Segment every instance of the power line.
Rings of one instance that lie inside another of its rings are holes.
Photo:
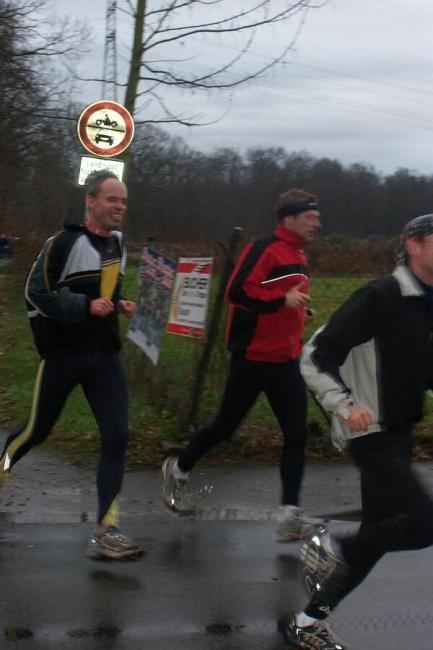
[[[341,110],[346,110],[374,117],[412,125],[421,128],[431,129],[433,125],[431,116],[397,107],[395,103],[391,106],[385,106],[379,102],[371,103],[381,97],[396,100],[400,103],[405,102],[420,105],[420,101],[414,97],[406,97],[387,92],[383,88],[393,88],[407,92],[432,95],[432,91],[418,87],[411,88],[388,82],[382,83],[381,81],[313,65],[290,61],[287,65],[307,68],[345,78],[356,83],[347,84],[329,77],[324,79],[294,71],[290,71],[290,79],[297,78],[315,82],[314,89],[305,89],[295,86],[277,86],[268,78],[257,79],[254,83],[270,92],[279,94],[305,101],[324,105]],[[203,58],[193,62],[186,62],[186,66],[192,70],[206,67]],[[334,95],[325,97],[322,93],[317,93],[318,83]],[[231,50],[235,48],[226,44],[218,44],[215,49]],[[345,91],[358,93],[356,100],[338,91]],[[211,58],[221,58],[216,54],[210,54],[210,47],[207,43],[206,54]],[[358,86],[356,82],[371,84],[372,90]],[[432,100],[424,99],[421,106],[425,107],[432,104]],[[255,58],[262,57],[261,52],[247,53]],[[381,90],[372,88],[377,85],[381,85]],[[196,56],[203,52],[195,50]],[[195,51],[188,47],[183,50]]]

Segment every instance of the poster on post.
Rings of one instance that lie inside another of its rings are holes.
[[[144,246],[140,262],[137,295],[137,312],[132,320],[127,333],[128,338],[140,347],[153,364],[157,366],[163,336],[169,315],[171,295],[173,287],[176,269],[176,262],[164,256],[149,246]]]
[[[204,334],[209,294],[209,290],[213,264],[213,258],[191,258],[181,257],[178,261],[174,289],[172,295],[167,332],[184,336],[196,338],[202,338]]]

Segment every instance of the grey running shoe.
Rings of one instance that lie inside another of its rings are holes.
[[[301,540],[303,540],[310,536],[313,532],[321,523],[321,521],[308,518],[300,508],[294,506],[288,507],[283,506],[280,511],[277,517],[277,526],[276,528],[277,542],[284,543]]]
[[[134,543],[126,536],[121,533],[118,527],[114,526],[108,526],[100,533],[95,532],[89,541],[87,555],[89,558],[97,560],[109,559],[116,560],[123,560],[134,559],[144,554],[144,547]]]
[[[301,547],[300,558],[303,564],[303,572],[305,585],[310,594],[317,594],[322,593],[324,586],[328,581],[332,576],[332,585],[337,586],[349,576],[350,572],[349,566],[340,558],[335,553],[333,549],[329,532],[324,526],[320,526]]]
[[[287,622],[280,621],[278,625],[279,631],[283,636],[285,642],[289,648],[303,650],[345,650],[345,646],[338,640],[325,621],[318,621],[312,625],[305,627],[297,627],[294,616]]]
[[[166,507],[172,512],[185,514],[193,511],[192,503],[188,502],[186,491],[187,481],[186,479],[181,479],[173,477],[173,467],[177,462],[177,458],[173,457],[167,457],[164,462],[161,469],[162,475],[162,479],[161,498]]]

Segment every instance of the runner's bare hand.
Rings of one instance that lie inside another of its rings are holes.
[[[135,302],[122,299],[118,301],[117,306],[118,311],[130,319],[136,314],[137,310],[137,306]]]
[[[349,418],[344,418],[340,415],[336,416],[349,428],[351,432],[367,431],[369,425],[373,424],[374,420],[372,414],[366,409],[355,404],[347,407],[349,414]]]
[[[91,315],[101,317],[105,317],[109,314],[114,310],[114,306],[112,302],[107,298],[98,298],[91,301],[90,306],[90,311],[89,309]]]
[[[307,304],[311,300],[310,295],[300,290],[303,284],[304,283],[300,283],[292,288],[286,293],[285,300],[285,307],[293,309],[297,309]]]

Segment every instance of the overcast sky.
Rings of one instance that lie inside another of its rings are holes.
[[[431,0],[332,0],[325,7],[309,11],[294,50],[287,57],[287,64],[275,69],[265,77],[238,88],[231,96],[227,93],[183,95],[178,97],[177,106],[187,114],[193,114],[206,122],[224,115],[217,123],[195,128],[172,125],[163,127],[172,134],[182,136],[191,147],[209,152],[218,147],[228,147],[243,152],[250,147],[284,147],[288,152],[305,150],[313,156],[337,159],[345,165],[358,162],[374,166],[377,171],[389,174],[401,167],[423,174],[433,174],[432,154],[433,110],[433,52]],[[91,51],[82,59],[80,70],[83,74],[93,71],[101,75],[104,44],[106,0],[55,0],[58,11],[69,16],[89,19],[94,35]],[[289,21],[283,26],[262,31],[255,45],[242,62],[243,70],[248,71],[264,62],[269,54],[277,51],[286,39],[291,39],[298,25],[297,21]],[[206,59],[215,65],[234,53],[233,45],[222,38],[215,46],[203,40],[186,52],[189,67],[199,69]],[[130,29],[126,16],[119,15],[117,27],[119,77],[127,67],[126,48],[130,41]],[[84,104],[101,99],[100,88],[79,86],[76,98]]]

